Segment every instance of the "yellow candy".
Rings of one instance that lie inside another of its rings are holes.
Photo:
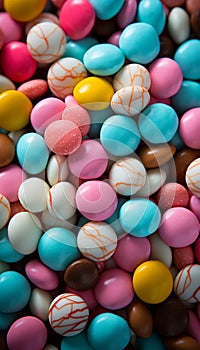
[[[47,0],[4,0],[4,7],[5,11],[9,13],[11,17],[18,21],[25,22],[30,21],[37,17],[43,10],[47,2]]]
[[[0,94],[0,128],[2,128],[9,131],[15,131],[19,130],[23,128],[29,123],[29,119],[32,108],[33,107],[31,102],[28,97],[27,97],[21,92],[14,90],[7,90]]]
[[[163,302],[170,294],[172,290],[173,286],[173,279],[170,271],[166,265],[160,261],[156,260],[151,260],[143,263],[137,267],[134,273],[133,278],[133,285],[135,292],[140,299],[145,302],[151,304],[157,304]]]
[[[108,107],[110,103],[112,97],[114,93],[114,90],[112,86],[106,79],[98,77],[87,77],[89,78],[82,79],[75,87],[73,91],[74,98],[75,98],[78,103],[82,105],[89,110],[102,110]]]

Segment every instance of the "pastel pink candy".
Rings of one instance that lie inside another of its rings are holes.
[[[175,208],[168,209],[163,215],[161,223],[159,229],[159,233],[164,242],[170,246],[175,248],[184,247],[189,245],[193,243],[197,238],[199,234],[199,222],[195,214],[190,210],[183,207],[173,207]]]
[[[180,120],[179,129],[180,135],[183,141],[187,146],[192,148],[195,149],[200,149],[200,139],[199,135],[200,123],[200,108],[193,108],[184,113]]]
[[[190,199],[189,205],[190,209],[198,218],[200,221],[200,198],[199,198],[194,195],[192,195]]]
[[[7,166],[0,169],[0,193],[5,196],[8,200],[9,202],[13,202],[18,201],[18,191],[21,184],[27,177],[26,173],[17,165],[12,164]]]
[[[42,289],[47,290],[52,290],[58,287],[59,281],[58,276],[55,272],[44,265],[37,259],[33,259],[35,260],[32,260],[27,263],[25,268],[26,274],[30,281],[36,286]]]
[[[12,41],[17,41],[21,39],[22,35],[22,25],[13,19],[9,14],[5,12],[1,12],[0,15],[0,28],[4,35],[4,44],[6,44]]]
[[[121,9],[116,18],[118,26],[122,29],[124,29],[126,26],[134,21],[137,9],[137,1],[135,0],[125,0],[124,3],[124,4]]]
[[[89,289],[84,291],[78,291],[67,286],[66,285],[65,292],[70,293],[72,293],[78,295],[85,301],[87,305],[90,310],[94,309],[98,304],[95,297],[93,289]]]

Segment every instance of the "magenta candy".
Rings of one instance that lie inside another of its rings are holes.
[[[90,220],[101,221],[105,220],[111,216],[114,212],[117,206],[118,200],[115,192],[109,184],[105,182],[96,180],[97,181],[91,180],[93,181],[88,181],[83,183],[78,189],[76,195],[76,204],[78,209],[84,216]]]
[[[86,303],[89,309],[90,310],[94,309],[98,304],[95,297],[93,289],[89,289],[84,291],[78,291],[74,289],[67,286],[66,285],[65,292],[75,294],[81,297]]]
[[[4,44],[6,44],[13,41],[17,41],[21,39],[22,35],[22,25],[18,22],[13,19],[9,14],[5,12],[1,12],[0,15],[0,28],[4,35]]]
[[[108,309],[113,310],[120,309],[128,305],[132,300],[134,296],[132,281],[131,277],[128,272],[122,270],[122,269],[114,268],[116,269],[111,269],[104,271],[101,275],[97,284],[94,289],[96,299],[99,304],[104,307]]]
[[[155,60],[149,67],[149,71],[151,79],[150,93],[155,97],[160,98],[168,98],[176,94],[179,90],[181,86],[183,78],[183,75],[181,70],[178,64],[173,60],[167,57],[163,57],[165,58],[160,58]]]
[[[128,25],[134,21],[137,9],[137,1],[135,0],[125,0],[123,5],[120,11],[117,15],[116,20],[117,18],[117,23],[120,28],[123,29]]]
[[[8,200],[9,202],[13,202],[18,201],[18,190],[21,184],[27,177],[26,173],[17,165],[11,164],[2,168],[0,171],[0,193],[5,196]]]
[[[163,103],[169,105],[171,105],[171,101],[170,98],[158,98],[151,95],[150,98],[149,106],[150,105],[154,103]]]
[[[29,261],[26,265],[25,270],[27,276],[32,283],[36,286],[42,289],[47,290],[51,290],[56,289],[59,283],[58,275],[54,271],[50,269],[46,266],[42,264],[40,260],[37,259]]]
[[[195,243],[194,249],[195,253],[195,257],[198,264],[199,263],[200,265],[200,238],[198,238]]]
[[[119,47],[119,41],[122,31],[117,31],[108,38],[107,43],[109,43]]]
[[[37,62],[33,59],[29,52],[25,43],[17,41],[12,41],[4,46],[1,53],[1,66],[4,73],[7,77],[15,82],[23,82],[29,79],[33,76],[36,71],[37,66]]]
[[[120,268],[129,272],[133,272],[136,268],[139,265],[145,261],[149,259],[151,247],[149,240],[146,238],[140,238],[134,237],[130,235],[126,235],[118,241],[118,244],[115,252],[113,256],[114,259]]]
[[[199,198],[194,195],[193,194],[190,198],[189,205],[190,209],[198,218],[200,221],[200,198]]]
[[[189,147],[195,149],[200,149],[200,139],[199,135],[200,121],[200,108],[192,108],[185,112],[181,118],[180,121],[179,129],[180,135],[184,143]]]
[[[199,234],[199,222],[195,214],[191,211],[183,207],[173,207],[175,208],[168,209],[163,215],[161,223],[159,229],[159,233],[164,242],[170,246],[175,248],[184,247],[193,243],[197,238]]]
[[[7,343],[10,350],[43,350],[47,340],[47,330],[43,322],[39,319],[35,317],[31,316],[27,316],[20,318],[13,323],[9,329],[7,335]]]
[[[200,325],[200,321],[198,317],[194,311],[190,310],[188,310],[188,314],[189,318],[187,329],[187,333],[192,337],[200,344],[200,331],[199,333]]]
[[[95,20],[95,12],[92,6],[88,0],[67,0],[61,8],[59,17],[60,19],[60,23],[62,28],[69,37],[73,40],[79,40],[87,36],[93,27]]]

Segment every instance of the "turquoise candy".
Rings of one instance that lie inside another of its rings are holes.
[[[14,313],[19,311],[23,309],[27,304],[29,300],[31,292],[31,289],[29,283],[25,277],[19,273],[14,271],[7,271],[0,274],[0,312],[7,313]]]
[[[79,334],[72,337],[63,337],[63,339],[61,343],[61,350],[93,350],[89,344],[87,339],[87,335],[85,331],[84,331]]]
[[[91,124],[90,122],[89,136],[92,138],[99,138],[100,136],[100,131],[103,124],[106,119],[113,115],[113,111],[111,107],[109,106],[108,108],[96,111],[88,110],[89,116],[90,114],[90,118]]]
[[[153,26],[158,34],[159,35],[162,33],[165,26],[166,21],[166,17],[164,9],[162,4],[160,0],[143,0],[138,4],[137,17],[137,21],[147,23]]]
[[[84,64],[88,71],[95,75],[104,76],[110,75],[114,74],[120,70],[124,63],[125,59],[124,55],[120,49],[116,46],[112,44],[97,44],[92,47],[85,52],[83,59]]]
[[[120,223],[124,231],[136,237],[144,237],[148,236],[153,233],[158,229],[160,222],[161,218],[161,214],[159,208],[155,203],[150,200],[143,198],[135,198],[130,200],[123,204],[120,210]]]
[[[136,349],[141,350],[164,350],[166,349],[163,343],[161,338],[158,334],[153,331],[150,337],[146,338],[142,338],[138,337],[137,340],[136,345]]]
[[[83,62],[83,57],[87,50],[98,43],[98,42],[95,38],[88,36],[84,38],[79,40],[72,40],[68,41],[66,46],[66,50],[63,56],[64,57],[72,57],[77,59]]]
[[[46,231],[41,238],[39,242],[38,249],[39,256],[42,262],[50,268],[56,271],[64,271],[68,266],[70,264],[75,260],[79,259],[80,255],[77,245],[75,234],[71,231],[65,228],[58,227],[54,227]]]
[[[186,146],[183,141],[180,135],[179,131],[178,130],[170,142],[171,143],[175,146],[177,151],[178,151],[186,147]]]
[[[129,326],[125,319],[115,314],[109,313],[104,313],[97,316],[93,319],[89,325],[87,332],[88,341],[92,348],[96,350],[123,350],[129,342],[130,338],[130,331]]]
[[[200,40],[196,39],[186,40],[182,45],[180,45],[176,51],[174,56],[174,60],[178,63],[182,71],[184,79],[199,80],[200,78]]]
[[[126,0],[89,0],[95,11],[96,15],[96,17],[102,20],[107,20],[113,17],[119,12],[125,1]]]
[[[120,224],[119,218],[119,214],[121,206],[126,202],[126,199],[124,198],[119,198],[118,200],[118,204],[116,209],[112,216],[111,216],[107,219],[104,221],[108,224],[113,228],[118,237],[119,237],[124,234],[123,230]]]
[[[139,130],[143,138],[149,142],[156,144],[169,142],[174,136],[178,128],[179,122],[178,117],[175,111],[171,106],[161,103],[156,103],[149,106],[145,109],[143,111],[140,115],[138,123]]]
[[[192,108],[200,107],[200,84],[197,82],[189,80],[184,80],[179,91],[171,98],[173,108],[181,115],[182,114],[188,110]]]
[[[1,313],[0,311],[0,331],[3,330],[7,330],[11,325],[17,318],[17,313]]]
[[[21,136],[17,144],[16,151],[18,159],[19,162],[22,168],[28,173],[34,175],[32,174],[37,174],[43,171],[46,167],[48,161],[49,155],[49,150],[47,146],[46,145],[44,138],[40,135],[36,133],[30,132],[32,133],[27,133]]]
[[[12,245],[8,237],[8,230],[6,225],[4,228],[0,230],[0,261],[2,261],[8,263],[12,263],[20,261],[20,260],[25,256],[15,250]]]
[[[122,51],[127,58],[134,63],[145,64],[152,62],[156,58],[159,53],[160,49],[160,43],[158,35],[156,31],[152,25],[145,23],[134,23],[127,26],[123,31],[120,37],[119,42],[119,46]]]
[[[140,136],[138,128],[136,122],[132,119],[126,116],[118,115],[114,115],[106,120],[103,124],[101,130],[100,135],[100,139],[101,143],[106,150],[113,155],[118,156],[126,156],[130,154],[136,150],[140,142]]]

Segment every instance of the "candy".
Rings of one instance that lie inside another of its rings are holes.
[[[198,158],[191,162],[186,171],[185,178],[187,185],[190,191],[198,197],[200,197],[200,191],[199,176],[200,158]]]
[[[2,91],[11,90],[15,90],[16,88],[14,83],[9,79],[5,76],[4,75],[0,75],[0,93],[4,92]]]
[[[3,167],[10,164],[13,160],[15,155],[15,147],[14,143],[10,137],[4,134],[0,133],[0,151],[1,149],[0,156],[0,167]]]
[[[162,262],[168,267],[170,268],[172,263],[172,251],[170,247],[162,240],[159,234],[156,233],[150,236],[149,235],[150,249],[150,258],[153,260],[158,260]]]
[[[179,7],[174,7],[170,12],[169,16],[168,17],[168,29],[169,33],[173,40],[176,44],[180,44],[187,40],[189,38],[190,32],[190,19],[188,14],[183,8]]]
[[[4,7],[5,11],[9,13],[15,20],[23,22],[26,22],[31,20],[38,16],[41,13],[45,6],[47,1],[45,0],[30,0],[27,4],[27,0],[18,0],[13,3],[13,1],[11,0],[5,0],[4,3]]]
[[[177,296],[182,300],[189,301],[187,302],[194,303],[199,302],[199,297],[200,299],[199,292],[199,281],[198,276],[200,268],[200,265],[196,264],[191,264],[179,271],[179,272],[176,276],[174,282],[174,290]]]
[[[163,185],[157,194],[157,200],[160,209],[164,210],[168,209],[172,207],[187,207],[188,201],[189,203],[189,196],[188,192],[182,185],[175,183],[168,183]]]
[[[11,17],[9,13],[5,12],[1,12],[0,15],[0,30],[2,31],[4,39],[4,41],[3,39],[4,45],[8,43],[13,41],[17,41],[21,39],[22,35],[22,28],[21,24],[16,21]]]
[[[113,86],[115,90],[116,91],[124,87],[131,86],[140,86],[147,89],[147,91],[150,87],[151,81],[150,75],[147,69],[143,66],[139,64],[135,64],[134,63],[123,66],[115,75],[113,81]]]
[[[42,79],[36,79],[23,83],[22,86],[21,84],[17,90],[23,93],[30,99],[33,100],[37,99],[41,97],[47,93],[48,89],[48,85],[46,81]]]
[[[166,180],[167,176],[166,172],[162,169],[158,168],[154,169],[151,169],[146,172],[146,180],[144,186],[138,191],[137,192],[137,196],[146,197],[148,197],[153,194],[156,193]]]
[[[190,109],[182,115],[180,122],[179,129],[180,134],[182,139],[187,146],[193,149],[200,149],[200,145],[198,135],[197,137],[198,124],[199,122],[200,108],[194,108]]]
[[[103,0],[101,4],[100,4],[98,0],[90,0],[90,2],[92,5],[95,11],[97,18],[104,20],[107,20],[115,16],[120,10],[121,9],[124,2],[124,0],[108,0],[110,1]]]
[[[48,313],[49,307],[52,301],[52,298],[49,292],[46,291],[38,288],[34,288],[32,291],[31,296],[29,302],[29,307],[32,314],[38,318],[43,321],[47,321],[48,319]]]
[[[199,40],[195,39],[191,39],[186,41],[180,45],[176,51],[174,56],[174,60],[178,63],[183,73],[183,77],[186,79],[196,80],[200,79],[200,68],[198,63],[198,59],[200,52],[200,44]]]
[[[118,26],[123,29],[129,24],[134,21],[137,9],[137,1],[135,0],[125,0],[123,5],[116,18]]]
[[[165,143],[163,144],[143,144],[141,148],[138,150],[138,154],[143,164],[146,168],[153,168],[160,167],[169,161],[173,156],[175,154],[176,150],[175,146],[171,143]]]
[[[57,16],[49,12],[42,12],[40,15],[31,21],[26,23],[25,30],[25,32],[27,35],[31,28],[37,24],[45,22],[52,22],[58,25],[59,25],[59,20]]]
[[[98,304],[95,297],[94,293],[94,289],[89,289],[82,291],[80,291],[76,289],[71,288],[68,286],[66,286],[65,291],[68,293],[72,293],[77,295],[81,297],[86,303],[90,311],[97,307]]]
[[[80,333],[84,329],[86,325],[88,320],[89,312],[88,308],[86,304],[82,298],[74,294],[64,293],[57,296],[52,302],[49,309],[49,321],[51,326],[55,331],[63,336],[72,336]]]
[[[165,28],[166,17],[163,5],[162,4],[159,0],[153,1],[145,0],[143,0],[139,3],[137,13],[137,18],[138,22],[148,23],[149,24],[153,26],[158,34],[159,35],[163,32],[164,26]]]
[[[57,155],[52,155],[48,162],[46,171],[47,175],[48,183],[52,186],[59,182],[66,181],[69,173],[68,162],[67,156],[59,155],[55,154]]]
[[[8,200],[5,196],[1,195],[0,196],[0,229],[1,229],[5,226],[8,221],[10,217],[11,210],[9,201]]]
[[[181,114],[185,112],[189,109],[197,107],[200,107],[200,103],[198,97],[200,93],[200,84],[197,82],[190,80],[183,80],[183,82],[180,89],[177,93],[176,95],[172,96],[172,104],[177,112]]]
[[[20,261],[24,256],[24,255],[16,251],[12,245],[8,237],[8,230],[6,225],[4,228],[0,230],[0,249],[1,247],[0,254],[0,260],[4,263],[11,263]],[[3,268],[4,271],[1,272],[3,272],[9,270],[10,270],[10,268],[6,268],[6,269]]]
[[[143,302],[139,300],[135,300],[129,305],[128,310],[128,321],[131,328],[138,337],[147,338],[151,336],[153,329],[153,318],[151,312]]]
[[[192,246],[185,246],[187,247],[178,248],[174,248],[173,251],[173,259],[175,267],[179,270],[180,270],[191,264],[194,264],[194,255],[193,251]],[[198,238],[196,241],[197,244],[198,240]]]
[[[64,55],[64,57],[72,57],[77,59],[83,62],[83,58],[85,53],[88,49],[94,45],[98,44],[98,40],[89,35],[79,40],[70,40],[68,41]]]
[[[70,347],[74,350],[78,350],[81,343],[81,348],[84,350],[92,350],[92,349],[89,344],[87,338],[86,331],[82,331],[82,332],[72,337],[63,337],[61,343],[61,350],[66,350],[70,348]]]
[[[18,200],[18,190],[21,184],[26,178],[27,176],[25,172],[19,166],[14,164],[11,164],[7,166],[0,169],[0,193],[6,197],[7,198],[9,202],[14,202]]]
[[[44,290],[50,290],[54,289],[58,287],[59,281],[57,274],[53,271],[41,263],[39,259],[35,259],[28,262],[25,267],[25,271],[27,276],[32,283],[36,286]]]

